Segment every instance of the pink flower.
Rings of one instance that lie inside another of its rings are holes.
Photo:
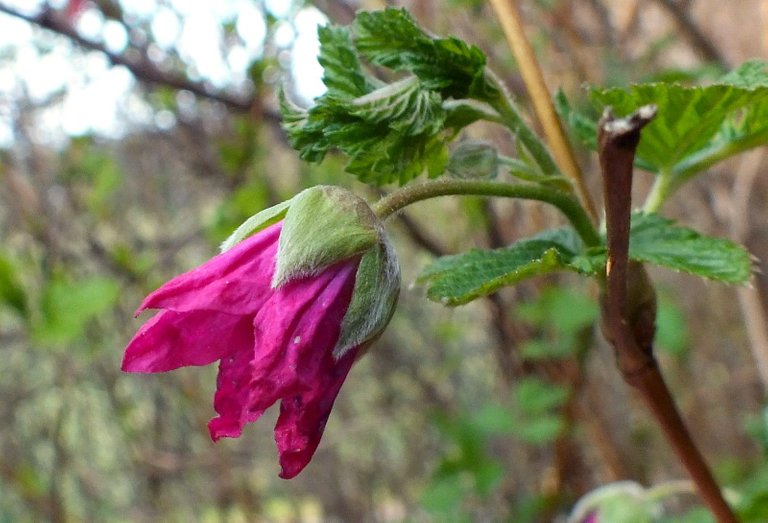
[[[368,269],[376,265],[361,260],[381,259],[382,250],[378,241],[364,253],[351,255],[310,271],[293,267],[294,276],[275,283],[280,250],[288,250],[287,232],[291,210],[285,221],[271,225],[200,266],[171,280],[145,298],[136,314],[146,309],[162,309],[142,327],[127,346],[122,366],[123,371],[148,373],[169,371],[183,366],[204,365],[220,360],[214,406],[218,415],[209,422],[210,437],[215,441],[222,437],[240,437],[244,424],[256,421],[268,407],[281,400],[280,413],[275,432],[283,478],[293,478],[308,464],[318,445],[336,397],[353,363],[363,347],[384,328],[394,306],[392,287],[374,289],[378,293],[389,294],[389,308],[385,321],[368,321],[364,331],[358,329],[360,305],[371,314],[369,294],[360,290],[378,281]]]

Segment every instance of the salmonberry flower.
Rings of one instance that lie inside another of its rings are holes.
[[[126,372],[159,373],[185,366],[204,365],[220,361],[214,407],[218,415],[208,423],[211,439],[240,436],[244,425],[257,420],[267,408],[280,400],[280,414],[274,432],[284,479],[294,477],[308,464],[318,445],[337,395],[354,361],[388,324],[399,293],[399,267],[381,224],[365,202],[344,189],[322,186],[306,190],[290,200],[260,213],[245,222],[222,247],[222,253],[196,268],[173,279],[146,297],[138,310],[162,309],[146,322],[126,347],[122,368]]]

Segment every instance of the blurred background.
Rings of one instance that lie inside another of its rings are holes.
[[[595,330],[594,288],[568,276],[548,276],[454,310],[427,301],[414,280],[420,269],[436,255],[507,244],[561,220],[555,212],[532,203],[447,198],[407,209],[390,227],[403,267],[404,282],[399,307],[387,332],[347,378],[314,461],[295,481],[280,481],[272,433],[276,412],[270,411],[238,440],[209,441],[206,424],[211,415],[216,366],[183,369],[166,375],[124,375],[119,370],[123,347],[142,322],[132,317],[143,296],[170,277],[207,260],[233,228],[254,213],[317,183],[344,185],[373,200],[377,195],[343,172],[344,158],[330,157],[320,166],[300,163],[280,128],[277,93],[281,86],[302,105],[323,92],[315,32],[318,24],[351,22],[356,10],[405,5],[430,32],[456,35],[484,49],[493,68],[526,107],[524,88],[490,7],[480,0],[359,1],[221,0],[1,0],[0,13],[0,522],[35,521],[375,522],[426,521],[551,521],[565,514],[579,496],[604,483],[629,478],[648,485],[686,477],[650,419],[614,369],[612,353]],[[768,366],[765,269],[750,287],[732,288],[654,269],[661,296],[658,351],[662,367],[697,440],[721,480],[739,492],[757,522],[768,520]],[[757,0],[723,3],[716,0],[531,0],[521,2],[529,33],[551,88],[561,87],[586,110],[582,83],[621,85],[652,80],[706,81],[749,58],[768,58],[768,2]],[[763,149],[723,164],[677,194],[664,212],[701,231],[743,241],[760,260],[768,258],[768,180]],[[668,508],[683,521],[708,521],[690,495]],[[498,128],[476,124],[466,133],[510,149],[509,136]],[[585,152],[580,158],[590,184],[600,193],[595,158]],[[649,189],[650,175],[637,174],[638,197]]]

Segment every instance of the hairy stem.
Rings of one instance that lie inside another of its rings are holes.
[[[599,123],[598,150],[604,182],[608,252],[606,271],[606,292],[601,301],[604,333],[616,351],[617,364],[626,382],[636,388],[661,427],[668,441],[693,480],[703,500],[721,523],[733,523],[737,521],[699,450],[696,446],[678,410],[653,356],[656,310],[654,289],[642,265],[628,260],[631,202],[632,173],[635,151],[640,138],[640,130],[653,118],[656,110],[654,106],[645,106],[627,118],[615,119],[608,109]]]
[[[600,238],[589,217],[579,203],[572,195],[556,189],[534,185],[510,184],[477,180],[435,180],[405,187],[386,196],[371,206],[375,212],[382,220],[411,204],[424,200],[442,196],[457,195],[495,196],[535,200],[549,203],[558,208],[569,220],[586,245],[591,246],[599,245]]]
[[[515,0],[489,0],[499,19],[505,35],[519,67],[523,80],[527,87],[535,112],[544,132],[546,139],[561,170],[573,181],[579,196],[593,221],[597,221],[597,212],[584,183],[583,175],[551,101],[551,96],[532,48],[526,37],[518,8]]]

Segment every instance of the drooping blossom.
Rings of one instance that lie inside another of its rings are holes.
[[[144,325],[126,347],[122,368],[129,372],[164,372],[184,366],[205,365],[220,361],[213,409],[219,414],[209,422],[210,438],[239,437],[245,424],[256,421],[274,402],[281,401],[275,432],[283,478],[293,478],[308,464],[319,443],[335,399],[357,355],[384,329],[394,307],[399,287],[399,269],[379,222],[364,202],[345,190],[331,187],[317,187],[305,191],[287,203],[256,215],[235,233],[235,242],[252,230],[258,231],[204,264],[169,281],[145,298],[136,314],[146,309],[162,309]]]

